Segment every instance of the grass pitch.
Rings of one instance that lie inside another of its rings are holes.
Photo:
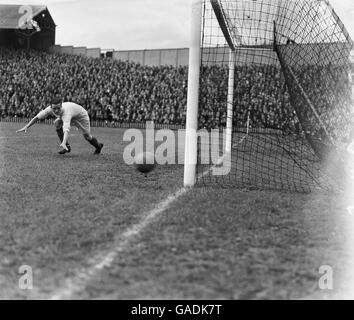
[[[169,207],[132,238],[111,264],[86,282],[79,292],[73,292],[71,298],[112,299],[295,299],[310,297],[325,298],[347,297],[344,273],[353,266],[348,250],[350,216],[338,195],[321,193],[299,194],[221,188],[215,187],[196,187],[172,202]],[[182,187],[183,165],[158,166],[147,178],[123,162],[123,129],[94,128],[94,135],[106,144],[100,157],[93,155],[93,148],[73,129],[71,141],[73,152],[62,157],[57,154],[58,139],[52,126],[39,124],[26,135],[16,135],[15,131],[22,125],[11,123],[0,123],[0,299],[45,299],[55,295],[58,290],[65,288],[66,280],[75,278],[80,270],[90,268],[91,258],[102,252],[109,251],[125,231],[143,219],[145,214]],[[334,291],[319,290],[319,267],[330,264],[334,270]],[[33,290],[25,291],[18,289],[20,265],[30,265],[33,270]]]

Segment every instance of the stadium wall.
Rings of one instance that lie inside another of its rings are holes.
[[[91,48],[81,47],[65,46],[55,45],[50,47],[49,52],[52,53],[67,54],[78,55],[82,55],[88,57],[96,58],[100,58],[101,53],[101,49],[99,48]]]
[[[161,59],[160,61],[161,65],[177,65],[178,58],[178,54],[177,50],[161,50]]]
[[[146,50],[144,53],[144,64],[148,66],[157,66],[161,65],[161,50]]]
[[[87,48],[85,47],[74,47],[73,50],[73,54],[76,55],[81,55],[86,56],[86,54]]]
[[[68,54],[72,54],[70,55],[74,54],[74,47],[72,46],[64,46],[62,47],[61,48],[61,53]]]
[[[187,66],[189,62],[189,48],[178,48],[176,49],[165,49],[143,50],[133,50],[113,51],[113,59],[138,63],[143,65],[152,66],[165,66],[165,65],[177,67],[182,66]],[[239,65],[259,63],[268,64],[277,64],[277,59],[275,53],[272,51],[264,49],[252,49],[259,51],[251,61],[250,59],[250,55],[246,53],[251,49],[239,49],[237,53],[238,57],[237,61]],[[84,55],[88,57],[99,58],[102,50],[98,48],[92,48],[65,46],[56,45],[51,47],[50,51],[54,53],[77,54]],[[208,65],[221,65],[227,63],[228,55],[228,49],[224,47],[204,49],[203,54],[204,61],[208,61]]]
[[[101,49],[99,48],[88,48],[86,51],[86,55],[87,57],[96,58],[100,58],[101,53]]]
[[[347,43],[337,44],[302,44],[280,45],[279,48],[284,54],[291,53],[293,65],[325,65],[330,63],[343,64],[343,52],[350,54]],[[117,60],[133,62],[149,66],[161,66],[165,65],[177,67],[182,66],[187,66],[189,58],[189,48],[177,48],[175,49],[134,50],[113,51],[112,58]],[[247,48],[241,48],[236,50],[236,57],[237,65],[241,65],[262,64],[278,66],[279,64],[275,51],[270,48],[249,47]],[[228,63],[229,48],[225,47],[212,47],[203,49],[203,60],[209,65],[224,65]],[[93,48],[66,46],[55,45],[51,47],[51,52],[70,54],[80,54],[88,57],[99,58],[102,51],[98,48]],[[322,53],[327,52],[331,50],[334,52],[330,61],[325,57],[329,56]]]
[[[142,50],[114,51],[113,56],[114,59],[133,62],[149,66],[161,66],[165,65],[177,67],[180,66],[187,66],[189,57],[189,48],[176,49],[164,49]]]
[[[61,53],[61,46],[59,45],[53,45],[55,46],[51,46],[49,50],[50,53]]]

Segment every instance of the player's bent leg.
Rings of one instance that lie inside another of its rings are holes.
[[[61,143],[63,140],[64,135],[63,130],[63,121],[61,119],[57,119],[54,121],[54,125],[58,136]]]
[[[75,124],[83,133],[84,138],[93,146],[95,147],[95,151],[94,154],[100,154],[103,147],[103,144],[98,142],[96,138],[91,135],[90,120],[88,114],[87,114],[80,119],[75,119]]]
[[[60,142],[62,142],[64,137],[63,126],[63,121],[61,119],[57,119],[54,121],[54,125],[56,129],[57,134],[59,138]],[[68,149],[69,150],[62,149],[64,150],[59,151],[59,155],[60,154],[70,153],[71,151],[71,147],[69,143],[67,141],[66,145]]]
[[[88,133],[84,133],[83,135],[86,140],[93,146],[94,146],[96,150],[95,150],[94,154],[100,154],[103,147],[104,146],[103,143],[99,143],[96,138],[92,136],[92,135]]]

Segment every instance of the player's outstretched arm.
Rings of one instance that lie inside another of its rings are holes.
[[[61,147],[66,150],[68,151],[67,144],[68,139],[69,135],[69,133],[66,129],[64,132],[63,140],[60,146]]]
[[[33,118],[27,125],[20,129],[16,131],[17,133],[24,132],[26,133],[29,127],[30,127],[36,123],[38,121],[38,117],[37,116]]]

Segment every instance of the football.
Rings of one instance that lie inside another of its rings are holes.
[[[155,159],[154,154],[153,154],[149,152],[142,152],[135,157],[135,164],[136,170],[137,170],[142,173],[146,174],[152,171],[155,167]]]

